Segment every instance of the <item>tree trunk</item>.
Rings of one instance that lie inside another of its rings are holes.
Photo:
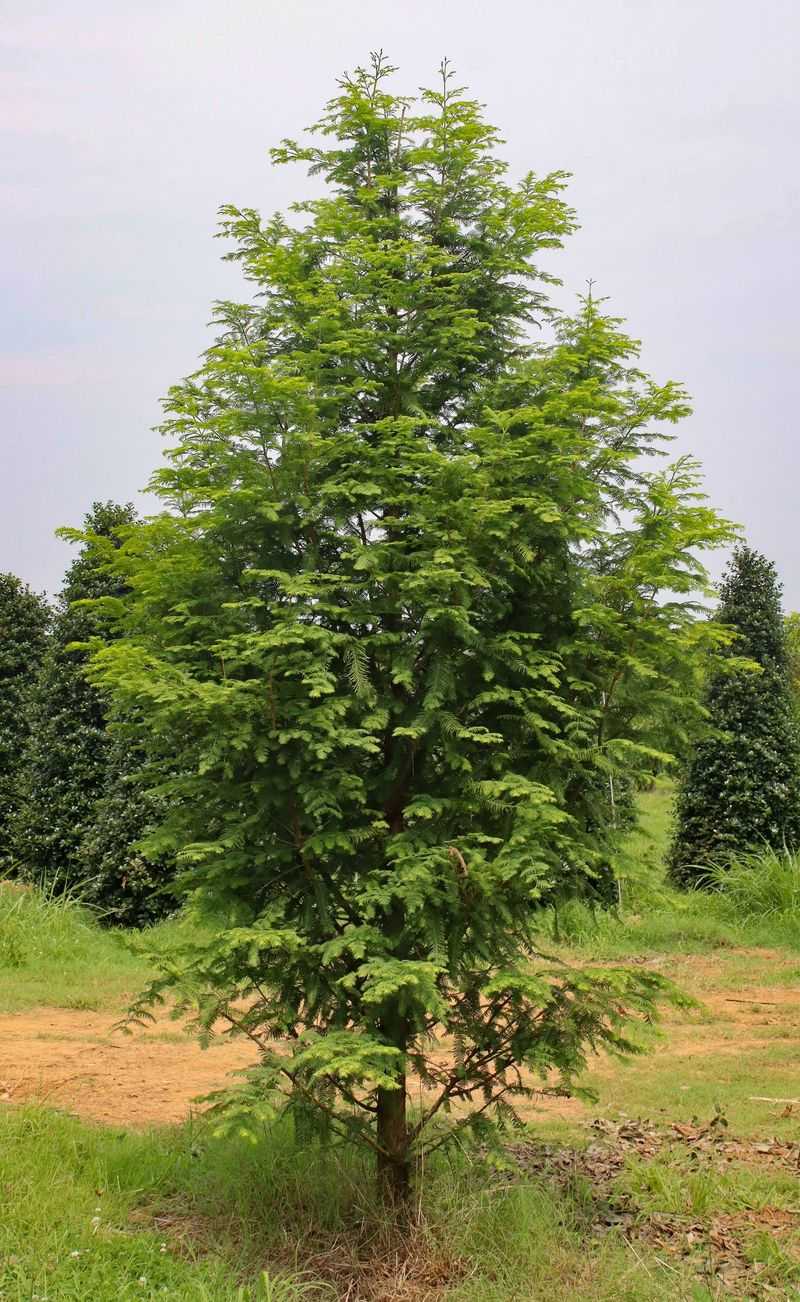
[[[378,1155],[377,1168],[379,1192],[382,1200],[387,1206],[402,1207],[408,1202],[411,1189],[406,1110],[407,1098],[405,1073],[398,1080],[398,1089],[379,1089],[377,1100],[377,1140],[382,1150]]]

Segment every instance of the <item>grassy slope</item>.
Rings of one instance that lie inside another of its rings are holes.
[[[100,928],[90,912],[65,896],[47,898],[40,893],[0,882],[0,1014],[44,1005],[87,1010],[122,1010],[152,973],[143,953],[144,947],[170,947],[192,925],[180,919],[168,920],[140,935]]]
[[[143,1134],[86,1125],[46,1109],[8,1108],[0,1113],[0,1299],[115,1302],[130,1298],[289,1300],[307,1294],[313,1280],[363,1281],[352,1297],[431,1298],[437,1281],[449,1279],[448,1302],[514,1302],[546,1296],[556,1302],[725,1297],[699,1281],[696,1268],[643,1242],[631,1248],[614,1231],[596,1240],[586,1185],[551,1188],[536,1176],[524,1181],[492,1179],[462,1158],[425,1173],[417,1247],[409,1257],[375,1217],[366,1170],[352,1153],[321,1162],[319,1153],[299,1152],[285,1130],[271,1131],[256,1148],[216,1142],[201,1127]],[[732,947],[777,941],[797,947],[796,923],[790,912],[748,924],[745,910],[708,897],[678,897],[663,886],[658,868],[669,824],[670,791],[663,786],[643,799],[645,831],[634,842],[636,864],[623,890],[623,919],[573,909],[559,920],[570,951],[583,958],[633,958],[661,963],[679,980],[687,952],[717,955],[741,990],[776,980],[776,967],[762,956],[741,954]],[[0,1008],[8,1011],[48,1003],[67,1007],[118,1008],[147,975],[147,965],[119,936],[99,930],[89,916],[74,906],[0,889]],[[794,1096],[794,1053],[778,1020],[762,1058],[731,1053],[681,1057],[679,1069],[659,1054],[633,1063],[612,1077],[596,1074],[606,1113],[710,1117],[722,1094],[732,1130],[756,1133],[765,1123],[765,1106],[752,1103],[750,1095]],[[616,1186],[643,1218],[655,1213],[706,1216],[732,1208],[778,1207],[800,1212],[795,1179],[734,1163],[724,1174],[699,1169],[681,1152],[628,1161]],[[767,1258],[761,1278],[788,1297],[797,1273],[792,1253],[760,1247],[755,1229],[746,1249]],[[537,1124],[531,1133],[585,1144],[585,1133],[567,1122]],[[800,964],[787,949],[779,979],[800,982]],[[769,1132],[795,1138],[796,1121],[769,1116]],[[168,945],[181,926],[168,922],[150,935]],[[684,1035],[703,1025],[704,1012],[688,1014]],[[312,1296],[344,1297],[345,1283],[324,1291]],[[737,1025],[722,1030],[736,1046]],[[257,1281],[266,1263],[273,1274]]]

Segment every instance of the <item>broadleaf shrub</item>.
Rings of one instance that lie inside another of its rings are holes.
[[[139,843],[152,832],[165,815],[160,802],[143,785],[145,758],[141,745],[119,724],[115,731],[112,726],[101,792],[93,807],[92,816],[76,852],[76,875],[86,900],[96,906],[103,919],[123,926],[142,926],[158,921],[177,908],[170,886],[174,873],[174,861],[163,856],[147,856]]]
[[[800,844],[800,746],[789,681],[785,629],[781,612],[781,592],[774,565],[755,550],[745,546],[736,548],[721,587],[717,618],[737,634],[729,648],[730,664],[711,675],[705,699],[713,734],[697,744],[680,785],[676,805],[676,830],[669,857],[672,876],[680,884],[703,884],[709,868],[750,850],[792,848]]]
[[[106,626],[107,606],[122,597],[124,588],[108,569],[108,559],[136,518],[132,506],[95,502],[86,517],[80,550],[67,572],[37,680],[31,688],[27,724],[28,735],[19,770],[17,806],[10,824],[10,857],[18,874],[49,892],[75,891],[94,904],[107,923],[144,924],[168,912],[173,902],[156,891],[173,874],[172,861],[149,859],[133,845],[153,821],[153,801],[135,780],[144,758],[142,743],[111,737],[107,700],[86,678],[87,646]]]
[[[25,752],[29,741],[31,700],[40,666],[47,646],[50,612],[44,598],[34,593],[12,573],[0,573],[0,874],[11,867],[11,828],[19,803]]]

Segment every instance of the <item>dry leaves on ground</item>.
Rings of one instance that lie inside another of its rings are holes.
[[[764,1236],[793,1261],[792,1244],[800,1230],[800,1211],[770,1207],[696,1217],[655,1212],[643,1213],[628,1194],[618,1192],[614,1184],[633,1156],[649,1160],[681,1150],[691,1154],[710,1171],[723,1171],[734,1163],[780,1168],[796,1173],[800,1168],[800,1144],[773,1139],[762,1140],[737,1139],[727,1134],[727,1120],[718,1112],[707,1124],[676,1122],[669,1126],[621,1116],[618,1120],[596,1119],[589,1125],[594,1140],[583,1148],[524,1141],[509,1147],[508,1156],[520,1171],[556,1182],[565,1191],[579,1179],[588,1183],[591,1191],[589,1234],[596,1238],[615,1229],[632,1245],[643,1244],[662,1257],[663,1265],[677,1258],[714,1292],[725,1297],[762,1298],[794,1296],[775,1277],[768,1261],[756,1260],[750,1246],[758,1235]]]

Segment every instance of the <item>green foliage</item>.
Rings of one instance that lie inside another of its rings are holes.
[[[138,845],[154,828],[162,816],[161,802],[143,786],[146,758],[143,746],[120,722],[110,725],[101,790],[93,806],[91,820],[84,833],[75,855],[76,873],[86,900],[99,908],[106,919],[125,926],[142,926],[159,920],[176,908],[169,888],[175,865],[165,856],[147,857]]]
[[[697,745],[678,794],[676,834],[670,857],[672,875],[681,884],[703,881],[710,865],[754,848],[796,846],[800,835],[800,752],[789,687],[785,630],[780,609],[780,588],[773,563],[744,545],[736,549],[722,585],[718,619],[735,630],[730,666],[712,676],[707,691],[707,709],[716,734]],[[740,662],[744,656],[759,669]]]
[[[791,697],[796,720],[800,727],[800,612],[790,612],[785,615],[784,622],[786,645],[787,664]]]
[[[27,746],[21,757],[17,787],[17,806],[10,830],[12,862],[23,877],[42,883],[48,891],[79,890],[83,900],[98,905],[107,920],[129,924],[147,923],[170,909],[169,898],[156,892],[171,871],[163,861],[150,861],[132,845],[148,829],[155,816],[153,802],[135,781],[144,761],[142,746],[119,725],[115,740],[110,734],[107,704],[85,677],[87,654],[82,647],[105,626],[105,605],[119,599],[123,589],[107,569],[108,557],[134,519],[133,507],[96,502],[83,523],[88,537],[68,571],[53,623],[52,635],[35,684],[28,690]]]
[[[783,933],[790,927],[800,938],[800,856],[785,849],[769,849],[741,855],[723,865],[711,865],[704,883],[722,891],[732,906],[735,915],[743,921],[763,921],[777,924]]]
[[[105,706],[96,689],[85,678],[86,653],[74,647],[99,632],[99,616],[77,602],[119,594],[119,583],[109,576],[101,560],[119,528],[133,521],[133,508],[95,502],[84,523],[96,541],[85,544],[67,572],[54,621],[49,645],[33,695],[30,717],[30,742],[24,756],[19,808],[12,828],[12,847],[15,864],[23,876],[57,890],[75,886],[79,880],[78,849],[103,786],[108,747]]]
[[[85,679],[86,654],[73,647],[98,631],[98,616],[75,603],[119,591],[119,584],[102,569],[99,544],[85,544],[68,570],[53,624],[51,642],[35,687],[30,716],[30,742],[23,760],[21,803],[13,829],[13,856],[23,875],[50,885],[60,883],[62,887],[76,884],[77,850],[103,785],[107,754],[106,711],[97,691]],[[84,523],[100,539],[108,542],[116,528],[133,520],[133,508],[95,503]]]
[[[217,305],[218,337],[199,372],[170,392],[165,429],[174,445],[153,486],[164,507],[110,558],[121,588],[115,639],[96,649],[91,675],[145,742],[165,818],[146,842],[148,854],[178,854],[182,889],[226,918],[207,942],[176,947],[148,998],[172,994],[195,1006],[206,1035],[220,1019],[261,1046],[260,1066],[221,1107],[242,1128],[286,1106],[320,1109],[333,1130],[374,1148],[386,1190],[406,1194],[411,1156],[469,1127],[482,1136],[488,1113],[508,1122],[532,1075],[570,1088],[592,1046],[632,1052],[630,1021],[651,1017],[660,979],[645,971],[573,971],[537,953],[536,912],[553,900],[596,891],[607,875],[621,832],[610,795],[666,761],[697,723],[696,676],[727,636],[713,621],[697,620],[696,594],[708,585],[697,553],[730,537],[730,529],[703,501],[690,460],[649,472],[643,455],[661,450],[663,427],[689,410],[678,385],[656,385],[636,367],[636,345],[590,295],[568,319],[547,303],[538,259],[573,227],[560,174],[508,183],[493,131],[446,71],[419,103],[388,93],[386,64],[346,77],[318,127],[320,146],[283,145],[275,161],[304,161],[329,184],[326,196],[297,205],[293,222],[226,207],[222,229],[254,290],[253,302]],[[428,1091],[421,1116],[405,1115],[411,1072]],[[553,337],[530,344],[530,322],[546,320]],[[431,1049],[434,1036],[455,1046],[449,1063]]]
[[[9,830],[17,807],[22,757],[28,740],[30,700],[37,672],[46,647],[49,618],[49,612],[44,598],[34,593],[15,576],[9,573],[0,573],[0,871],[6,871],[10,863]]]

